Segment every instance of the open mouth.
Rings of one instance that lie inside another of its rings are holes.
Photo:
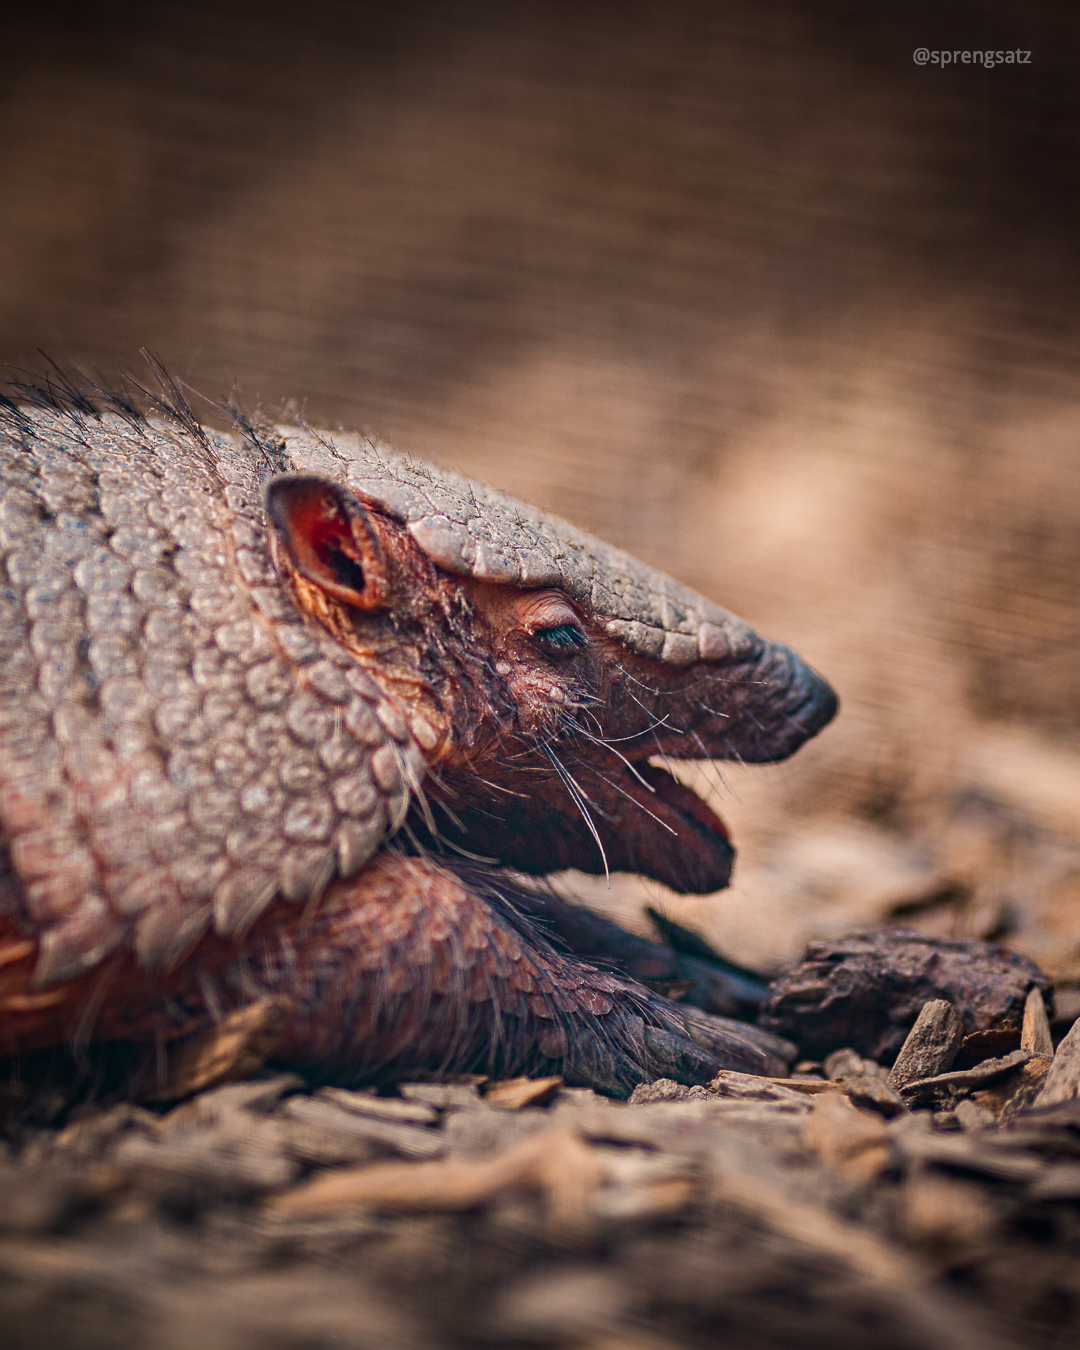
[[[572,869],[596,875],[620,872],[649,877],[682,894],[710,894],[729,885],[735,854],[724,822],[699,795],[664,768],[643,759],[633,762],[613,754],[593,759],[566,757],[553,772],[513,779],[502,792],[497,783],[480,781],[486,791],[476,800],[477,776],[442,777],[441,783],[454,810],[437,810],[440,838],[455,841],[471,853],[534,876]],[[414,834],[423,838],[424,822],[416,815],[411,825]]]
[[[730,834],[725,823],[698,794],[665,769],[647,761],[635,766],[636,771],[643,777],[661,801],[709,836],[718,836],[730,846]]]
[[[612,841],[621,869],[652,877],[681,893],[707,894],[729,885],[735,854],[726,825],[704,800],[664,768],[645,761],[633,764],[633,772],[624,768],[619,787],[625,794],[624,807],[608,827],[619,831],[619,838]]]

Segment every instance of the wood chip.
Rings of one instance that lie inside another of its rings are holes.
[[[1036,1200],[1080,1200],[1080,1163],[1061,1163],[1048,1165],[1043,1173],[1032,1183],[1027,1192],[1028,1198]]]
[[[629,1100],[630,1104],[635,1105],[676,1102],[681,1103],[690,1100],[716,1100],[706,1089],[698,1085],[691,1087],[678,1083],[673,1080],[660,1078],[648,1083],[640,1084],[635,1088]]]
[[[958,1258],[969,1258],[986,1247],[994,1238],[998,1222],[994,1207],[975,1183],[956,1179],[928,1171],[916,1171],[906,1179],[901,1192],[898,1216],[903,1234],[911,1241],[919,1244],[924,1256],[929,1252],[953,1262]]]
[[[887,1307],[891,1325],[904,1329],[905,1340],[929,1350],[988,1350],[983,1329],[957,1313],[957,1309],[926,1288],[926,1268],[874,1234],[846,1222],[821,1207],[809,1203],[759,1169],[747,1169],[742,1159],[734,1159],[731,1166],[724,1166],[722,1158],[714,1158],[713,1192],[716,1202],[742,1213],[767,1232],[772,1246],[789,1240],[800,1255],[810,1252],[828,1257],[830,1269],[838,1267],[867,1291],[875,1291]]]
[[[439,1213],[483,1208],[504,1192],[542,1193],[550,1210],[565,1225],[577,1227],[591,1195],[604,1179],[600,1157],[572,1130],[553,1128],[531,1135],[515,1147],[488,1158],[412,1164],[389,1163],[327,1173],[270,1200],[271,1211],[294,1216],[326,1214],[351,1209],[396,1213]]]
[[[611,1327],[618,1324],[631,1300],[631,1291],[619,1280],[617,1271],[581,1268],[547,1269],[527,1273],[498,1298],[489,1323],[491,1339],[500,1344],[565,1345],[581,1346],[590,1332],[610,1332]],[[589,1350],[594,1350],[596,1341],[590,1337],[586,1341]],[[626,1350],[625,1342],[619,1342],[618,1350]]]
[[[442,1134],[426,1128],[358,1115],[324,1098],[295,1097],[288,1100],[275,1118],[283,1126],[286,1150],[291,1156],[309,1164],[322,1165],[357,1162],[388,1155],[409,1158],[428,1159],[440,1156],[447,1148]]]
[[[487,1080],[480,1076],[474,1082],[410,1082],[398,1084],[398,1091],[405,1100],[423,1102],[441,1110],[476,1106],[480,1101],[478,1087]]]
[[[140,1178],[157,1193],[186,1199],[196,1192],[208,1199],[253,1194],[277,1189],[294,1180],[299,1170],[295,1162],[281,1154],[276,1147],[278,1140],[271,1121],[253,1119],[251,1135],[247,1140],[223,1137],[221,1132],[214,1130],[178,1133],[163,1143],[135,1136],[122,1142],[115,1155],[116,1166],[120,1171]]]
[[[838,1047],[847,1046],[880,1063],[893,1063],[902,1048],[915,1013],[928,1002],[948,1001],[968,1032],[1020,1022],[1026,997],[1031,987],[1048,988],[1049,980],[1031,961],[986,942],[934,938],[904,930],[878,930],[811,942],[801,964],[774,982],[758,1019],[761,1025],[797,1040],[803,1056],[820,1059]],[[952,1062],[919,1067],[916,1076],[926,1076],[953,1066]]]
[[[1023,1182],[1032,1181],[1043,1172],[1045,1165],[1041,1159],[993,1147],[990,1141],[992,1135],[985,1139],[972,1133],[943,1133],[926,1128],[898,1131],[892,1135],[893,1146],[904,1161],[930,1163],[987,1176],[1004,1181]]]
[[[87,1160],[101,1157],[125,1135],[136,1133],[149,1137],[155,1136],[160,1130],[160,1119],[155,1113],[125,1100],[110,1107],[92,1106],[57,1133],[53,1142],[53,1147]]]
[[[963,1026],[951,1004],[943,999],[926,1001],[899,1053],[888,1079],[889,1085],[897,1090],[916,1080],[927,1079],[945,1072],[951,1067],[962,1039]]]
[[[1005,1124],[1020,1112],[1032,1106],[1041,1091],[1053,1061],[1047,1057],[1034,1057],[1020,1069],[1019,1073],[994,1086],[974,1094],[974,1101],[992,1113],[999,1124]]]
[[[946,1105],[959,1096],[968,1095],[979,1089],[987,1088],[1013,1075],[1033,1058],[1030,1050],[1017,1050],[999,1059],[990,1059],[970,1069],[956,1070],[908,1082],[899,1091],[908,1106],[936,1103]]]
[[[333,1087],[324,1087],[315,1094],[315,1098],[327,1100],[343,1110],[357,1115],[404,1124],[427,1126],[436,1124],[440,1118],[438,1110],[429,1104],[419,1101],[407,1101]]]
[[[891,1166],[892,1157],[887,1130],[879,1115],[858,1109],[843,1093],[835,1091],[816,1097],[802,1131],[802,1144],[817,1154],[826,1165],[840,1169],[862,1180],[870,1180]]]
[[[1011,1025],[1000,1027],[973,1033],[963,1038],[952,1067],[957,1069],[970,1068],[990,1058],[999,1058],[1021,1047],[1021,1032],[1019,1028]]]
[[[831,1080],[842,1076],[863,1073],[864,1059],[858,1053],[849,1047],[845,1047],[837,1050],[826,1056],[821,1065],[823,1075]]]
[[[721,1071],[707,1086],[707,1091],[716,1096],[751,1101],[791,1102],[820,1093],[836,1093],[837,1089],[834,1083],[823,1080],[812,1081],[762,1077],[733,1071]]]
[[[876,1074],[863,1073],[838,1078],[834,1083],[848,1098],[858,1106],[869,1108],[884,1116],[890,1118],[908,1109],[904,1100],[889,1084]]]
[[[1026,1000],[1020,1044],[1020,1048],[1031,1050],[1035,1055],[1052,1058],[1054,1054],[1054,1048],[1044,996],[1040,990],[1033,988],[1029,993]]]
[[[1064,1129],[1080,1133],[1080,1098],[1072,1098],[1060,1103],[1055,1103],[1033,1107],[1025,1111],[1010,1127],[1012,1132],[1023,1132],[1029,1129]]]
[[[1058,1046],[1053,1062],[1041,1091],[1035,1102],[1036,1106],[1054,1105],[1080,1096],[1080,1019],[1072,1027]]]
[[[305,1080],[296,1074],[286,1073],[251,1080],[225,1084],[201,1093],[181,1103],[159,1119],[157,1134],[163,1139],[177,1131],[198,1128],[214,1128],[228,1121],[239,1134],[247,1127],[246,1115],[271,1111],[285,1095],[305,1088]]]
[[[508,1110],[518,1110],[531,1106],[541,1106],[551,1101],[562,1087],[563,1079],[559,1076],[536,1079],[523,1077],[493,1083],[484,1094],[484,1100],[487,1104]]]
[[[152,1102],[177,1101],[219,1084],[244,1078],[260,1069],[273,1054],[280,1043],[285,1020],[293,1007],[288,999],[265,998],[236,1010],[211,1027],[166,1047],[165,1073],[159,1073],[156,1059],[130,1082],[128,1092],[130,1099]]]
[[[957,1121],[963,1130],[975,1130],[993,1127],[996,1122],[994,1113],[971,1098],[963,1098],[957,1105],[954,1112]]]
[[[879,1077],[882,1081],[887,1081],[890,1071],[872,1060],[866,1059],[848,1046],[829,1054],[820,1066],[821,1073],[830,1080],[868,1075]]]

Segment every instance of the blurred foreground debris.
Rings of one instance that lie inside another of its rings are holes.
[[[702,1350],[717,1343],[750,1349],[820,1345],[886,1350],[991,1350],[1066,1345],[1080,1335],[1080,1021],[1054,1047],[1039,972],[1000,958],[996,976],[1010,989],[1022,975],[1031,989],[994,1005],[1017,1016],[1017,1046],[1000,1054],[1000,1024],[961,1038],[974,1004],[929,997],[913,1014],[891,1069],[856,1045],[828,1044],[821,1059],[800,1061],[791,1077],[763,1078],[729,1071],[696,1088],[658,1079],[621,1104],[550,1079],[491,1082],[475,1075],[359,1090],[309,1085],[300,1076],[266,1071],[196,1092],[174,1107],[103,1101],[35,1109],[35,1085],[10,1092],[7,1141],[0,1167],[0,1315],[12,1350],[170,1350],[195,1344],[222,1350],[510,1345]],[[979,973],[962,987],[984,1009],[990,953],[938,943],[944,967],[966,953]],[[910,954],[887,932],[872,949]],[[956,1068],[962,1043],[975,1055],[983,1058]]]

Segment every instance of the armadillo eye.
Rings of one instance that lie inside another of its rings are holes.
[[[558,659],[565,659],[574,655],[586,644],[587,638],[581,627],[577,623],[567,622],[556,626],[537,629],[532,634],[533,641],[549,656]]]

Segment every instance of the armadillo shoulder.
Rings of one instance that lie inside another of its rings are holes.
[[[224,936],[239,935],[275,899],[302,901],[318,894],[332,876],[355,874],[401,820],[425,766],[397,709],[321,628],[309,626],[284,590],[269,557],[264,506],[265,479],[287,467],[272,447],[169,421],[33,407],[3,420],[0,446],[0,836],[18,880],[0,898],[10,917],[41,940],[37,983],[71,979],[117,950],[133,949],[146,967],[180,961],[211,926]]]

